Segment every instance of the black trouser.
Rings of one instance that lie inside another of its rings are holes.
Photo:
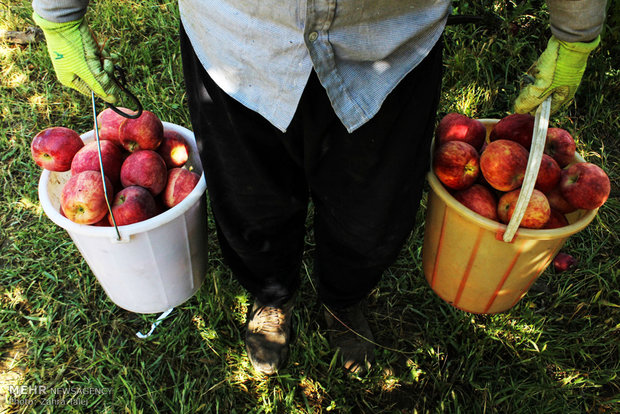
[[[218,237],[225,261],[241,284],[263,303],[279,303],[291,297],[299,284],[308,202],[311,196],[314,207],[314,237],[316,242],[314,272],[318,279],[319,297],[327,305],[340,307],[351,305],[363,299],[378,282],[385,269],[395,260],[413,227],[429,162],[429,149],[439,97],[442,68],[441,41],[423,62],[410,73],[387,98],[378,114],[353,133],[348,133],[335,114],[324,89],[314,73],[310,77],[293,120],[284,134],[261,116],[227,95],[210,78],[197,58],[185,33],[181,28],[181,50],[191,118],[201,156]]]

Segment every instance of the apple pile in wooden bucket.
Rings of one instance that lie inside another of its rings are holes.
[[[200,179],[199,175],[187,166],[190,147],[183,136],[173,130],[164,130],[163,123],[154,113],[144,110],[140,116],[134,119],[126,118],[107,108],[97,116],[100,140],[99,145],[95,139],[85,144],[77,132],[69,128],[59,126],[48,128],[36,134],[31,143],[31,154],[36,164],[47,170],[60,172],[71,171],[71,177],[62,188],[60,213],[70,220],[79,224],[100,226],[127,225],[149,219],[177,205],[192,191]],[[104,194],[104,180],[114,219],[110,214]],[[102,178],[98,151],[100,147],[104,174]],[[131,112],[126,108],[119,108],[126,112]]]
[[[449,113],[439,121],[435,134],[435,144],[432,169],[435,175],[454,198],[469,209],[489,219],[507,224],[511,219],[522,185],[528,160],[535,118],[529,114],[513,114],[500,119],[491,129],[488,139],[485,125],[480,121],[458,113]],[[569,132],[561,128],[548,127],[545,148],[534,190],[519,227],[534,229],[551,229],[560,228],[569,224],[565,215],[579,209],[593,210],[604,204],[610,193],[610,179],[599,166],[589,162],[578,162],[575,158],[575,141]]]

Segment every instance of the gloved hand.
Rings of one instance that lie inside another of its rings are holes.
[[[552,36],[549,41],[546,49],[527,72],[535,79],[534,83],[524,87],[515,101],[514,108],[515,113],[533,113],[546,97],[552,94],[551,111],[552,113],[571,102],[580,83],[586,67],[588,56],[600,43],[600,36],[588,43],[574,42],[564,42]]]
[[[45,36],[48,49],[58,80],[64,85],[71,87],[86,95],[90,95],[91,91],[109,103],[115,103],[118,92],[118,87],[108,74],[113,72],[113,64],[106,54],[101,52],[92,35],[84,18],[74,21],[63,23],[58,23],[47,21],[34,12],[33,17],[36,24],[42,29]]]

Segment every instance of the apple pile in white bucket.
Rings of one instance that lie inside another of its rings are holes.
[[[126,225],[149,219],[177,205],[194,189],[201,177],[186,164],[189,158],[190,146],[182,135],[172,130],[164,130],[163,123],[154,113],[144,110],[138,119],[125,118],[108,107],[97,116],[100,141],[93,140],[85,144],[77,132],[69,128],[57,126],[48,128],[36,134],[31,143],[31,154],[36,164],[47,170],[60,172],[71,171],[71,177],[63,186],[60,199],[61,213],[74,223],[99,226]],[[104,194],[104,181],[114,220],[110,214]],[[99,148],[104,172],[103,180],[100,170]],[[132,112],[125,108],[119,108],[125,112]]]
[[[523,182],[529,155],[535,118],[529,114],[513,114],[500,119],[491,129],[488,141],[485,125],[478,120],[456,113],[449,113],[439,121],[435,134],[435,145],[432,169],[435,175],[455,199],[471,210],[489,219],[507,224],[511,219]],[[589,162],[577,162],[575,155],[575,141],[569,132],[561,128],[549,127],[543,156],[533,192],[519,227],[535,229],[554,229],[569,225],[566,215],[579,209],[592,210],[604,204],[610,193],[610,181],[606,173],[598,166]]]

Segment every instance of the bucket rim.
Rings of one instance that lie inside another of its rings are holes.
[[[149,231],[168,223],[187,212],[206,192],[206,181],[203,170],[199,181],[191,192],[177,205],[149,219],[128,225],[117,226],[122,240],[128,240],[133,235]],[[104,237],[116,240],[117,236],[115,227],[101,227],[76,223],[63,216],[52,204],[49,198],[47,190],[52,171],[43,170],[39,179],[38,190],[39,200],[43,210],[50,220],[70,233],[98,237]],[[167,122],[162,122],[165,130],[171,130],[177,132],[187,139],[193,151],[197,151],[194,134],[188,129],[179,125]],[[94,131],[90,130],[80,135],[85,142],[94,138]]]
[[[446,204],[460,215],[469,219],[485,229],[501,234],[506,231],[507,225],[487,218],[466,207],[453,197],[446,189],[434,173],[431,168],[427,174],[427,180],[432,189]],[[566,238],[584,229],[594,218],[598,212],[598,208],[593,210],[577,210],[585,213],[578,219],[569,225],[554,229],[531,229],[519,227],[514,237],[524,237],[532,239],[555,239]],[[490,127],[500,121],[498,119],[489,118],[477,119],[484,124],[487,129],[487,140]],[[585,159],[576,153],[575,156],[575,162],[585,162]],[[434,148],[434,138],[431,147]]]

